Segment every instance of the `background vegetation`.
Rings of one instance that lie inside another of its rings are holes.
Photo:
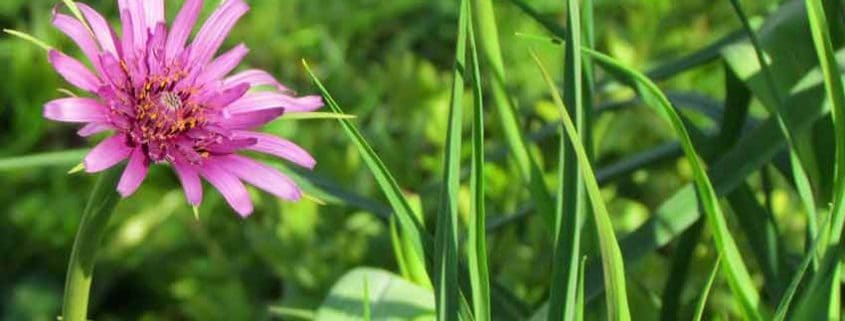
[[[92,292],[91,315],[97,320],[343,320],[363,316],[362,295],[368,293],[376,320],[431,319],[435,313],[432,286],[418,268],[397,263],[397,256],[410,253],[396,237],[389,204],[352,141],[335,120],[279,121],[266,126],[265,131],[290,138],[310,150],[319,162],[314,173],[285,167],[319,201],[286,202],[255,192],[256,211],[248,220],[235,216],[217,193],[208,193],[196,221],[174,175],[164,166],[155,166],[139,192],[118,204],[101,249]],[[832,196],[834,140],[831,120],[822,107],[823,87],[803,1],[741,1],[769,56],[775,91],[764,75],[731,1],[594,0],[595,48],[638,70],[647,71],[682,114],[722,201],[728,224],[768,315],[774,312],[814,238],[813,229],[822,230]],[[227,45],[243,42],[252,49],[244,66],[264,68],[301,93],[319,93],[299,62],[304,57],[334,97],[385,163],[429,231],[434,236],[443,178],[459,12],[458,0],[348,0],[344,1],[252,0],[251,10],[230,35]],[[672,127],[638,100],[634,92],[597,67],[596,111],[591,127],[593,164],[625,261],[627,296],[633,320],[690,320],[718,255],[712,234],[700,217],[691,187],[695,168],[684,158]],[[6,320],[54,320],[59,313],[68,255],[94,177],[68,173],[92,143],[75,136],[75,128],[43,120],[41,106],[66,86],[51,69],[41,48],[5,35],[0,40],[0,62],[5,78],[0,87],[0,200],[0,318]],[[494,320],[544,319],[551,290],[556,239],[545,214],[537,211],[513,161],[485,78],[485,165],[488,253]],[[550,37],[565,38],[566,0],[499,0],[493,2],[508,80],[505,87],[516,104],[520,128],[551,192],[557,187],[560,113],[529,51],[535,50],[554,80],[564,80],[564,47],[548,41]],[[57,1],[0,0],[0,27],[27,31],[63,50],[78,54],[77,48],[50,25],[50,12]],[[597,238],[591,217],[583,230],[582,253],[587,256],[585,278],[586,320],[607,319]],[[785,143],[768,108],[783,105],[785,125],[796,130],[795,142],[811,185],[811,206],[805,206],[796,189]],[[716,276],[704,313],[709,320],[741,320],[745,314],[725,275]],[[471,221],[469,166],[472,154],[467,142],[459,157],[465,169],[456,204],[462,244]],[[835,48],[843,43],[841,4],[833,0],[830,27]],[[463,137],[470,137],[472,90],[466,86]],[[89,1],[91,5],[116,21],[115,0]],[[171,17],[182,1],[167,1]],[[733,111],[750,104],[748,118]],[[207,1],[206,15],[216,1]],[[42,155],[21,161],[22,155]]]

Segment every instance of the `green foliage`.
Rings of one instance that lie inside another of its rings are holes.
[[[840,312],[841,247],[835,242],[842,225],[842,93],[843,29],[840,1],[685,1],[467,0],[469,14],[448,0],[255,1],[224,47],[243,42],[252,49],[241,68],[264,68],[300,94],[324,93],[328,107],[315,115],[287,115],[261,130],[292,140],[312,152],[320,165],[312,172],[254,154],[293,177],[309,197],[293,204],[250,190],[257,211],[245,221],[233,215],[217,193],[208,188],[197,220],[167,166],[154,165],[140,192],[119,202],[109,224],[100,224],[104,241],[98,253],[88,317],[97,320],[436,320],[435,297],[448,298],[444,316],[466,320],[648,320],[736,320],[743,319],[804,320],[835,319]],[[64,95],[78,95],[47,64],[43,49],[54,48],[80,58],[79,48],[49,24],[52,7],[78,16],[72,1],[0,1],[0,59],[6,68],[0,92],[0,187],[0,252],[0,320],[55,320],[60,313],[68,257],[96,177],[83,173],[67,174],[98,138],[78,139],[72,126],[45,121],[41,116],[43,103]],[[114,0],[86,1],[114,23],[118,17]],[[549,69],[548,79],[539,75],[529,53],[532,48]],[[183,2],[167,0],[169,18]],[[202,17],[207,17],[217,1],[206,1]],[[308,71],[296,66],[303,57],[313,64]],[[548,89],[547,79],[563,80]]]

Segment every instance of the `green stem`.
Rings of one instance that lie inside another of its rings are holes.
[[[121,173],[121,167],[115,167],[101,174],[98,179],[84,210],[82,218],[72,250],[67,273],[62,313],[64,321],[86,321],[90,289],[96,253],[110,217],[119,198],[115,188]]]

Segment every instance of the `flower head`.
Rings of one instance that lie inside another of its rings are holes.
[[[229,76],[249,51],[243,43],[215,57],[225,38],[236,22],[249,9],[243,0],[225,0],[209,17],[190,44],[186,44],[203,5],[203,0],[187,0],[170,26],[165,23],[164,0],[118,0],[122,30],[119,38],[103,16],[85,4],[77,4],[85,21],[54,11],[53,24],[76,42],[93,67],[93,71],[79,61],[56,50],[49,51],[49,60],[59,74],[71,84],[94,96],[56,99],[45,104],[44,116],[51,120],[86,124],[77,133],[83,137],[110,130],[113,134],[97,145],[84,159],[85,171],[96,172],[109,168],[128,158],[128,162],[116,189],[126,198],[139,187],[152,163],[169,163],[182,183],[188,201],[197,207],[202,199],[201,177],[218,189],[235,211],[244,216],[252,212],[253,206],[243,182],[249,183],[283,199],[296,200],[302,196],[294,182],[273,168],[238,154],[246,149],[276,156],[312,169],[316,162],[306,151],[289,141],[252,130],[288,112],[310,112],[323,106],[320,96],[295,97],[268,73],[260,70],[247,70]],[[255,86],[270,86],[272,91],[249,91]]]

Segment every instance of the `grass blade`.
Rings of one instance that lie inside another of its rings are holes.
[[[620,320],[625,321],[631,320],[626,291],[624,262],[615,235],[609,215],[603,200],[587,154],[581,143],[581,139],[572,121],[555,84],[536,55],[532,51],[532,56],[537,64],[553,97],[554,101],[561,113],[562,122],[566,133],[574,149],[579,166],[583,175],[587,193],[591,202],[598,236],[604,274],[607,287],[606,296],[607,301],[608,319],[614,321]]]
[[[301,120],[324,119],[353,119],[357,117],[355,115],[341,114],[336,113],[332,112],[309,112],[305,113],[286,113],[279,119],[284,120]]]
[[[797,187],[798,192],[807,213],[809,223],[815,221],[816,215],[816,209],[810,182],[805,165],[800,156],[799,150],[797,149],[795,137],[796,133],[789,128],[782,116],[784,109],[784,99],[776,84],[774,76],[764,56],[765,54],[761,43],[753,29],[741,5],[738,0],[729,0],[742,23],[744,30],[750,39],[767,86],[774,98],[775,105],[770,107],[765,104],[777,122],[786,140],[789,153],[792,175]],[[780,283],[777,274],[773,275],[770,274],[766,279]],[[771,272],[777,272],[777,267],[765,267]],[[761,261],[762,266],[775,262],[769,262]],[[775,288],[780,288],[780,285],[776,284]]]
[[[468,17],[466,0],[461,0],[459,9],[460,13],[457,34],[450,106],[448,116],[448,126],[445,147],[443,187],[441,193],[435,237],[434,271],[435,279],[434,283],[437,315],[437,320],[443,321],[458,320],[458,308],[459,304],[458,295],[458,209],[460,182],[460,166],[463,114],[462,116],[466,60],[467,22]]]
[[[674,250],[671,264],[670,273],[667,279],[662,296],[662,301],[660,316],[660,321],[668,321],[679,320],[679,313],[681,306],[681,297],[689,272],[690,264],[694,255],[694,250],[698,242],[704,223],[700,218],[696,223],[683,232]]]
[[[820,237],[817,237],[809,247],[802,261],[785,292],[783,297],[778,305],[772,321],[784,321],[789,310],[790,305],[807,269],[815,259],[818,248],[823,242]],[[827,224],[824,225],[823,229],[827,229]]]
[[[579,251],[581,244],[581,221],[584,216],[586,202],[583,180],[573,145],[592,146],[585,140],[590,130],[582,100],[582,65],[580,49],[581,45],[580,12],[578,0],[566,0],[567,16],[567,40],[565,49],[564,90],[563,105],[570,109],[566,112],[575,116],[575,127],[578,132],[585,135],[576,143],[570,143],[563,132],[560,137],[559,171],[555,223],[555,244],[553,257],[548,321],[570,321],[575,319],[578,275]]]
[[[841,246],[839,245],[845,220],[845,127],[844,119],[845,115],[845,92],[830,37],[828,25],[823,5],[820,0],[804,0],[816,53],[818,57],[824,79],[824,84],[827,97],[832,106],[831,110],[834,128],[835,145],[834,180],[831,219],[831,225],[828,234],[829,247],[826,251],[823,265],[830,268],[820,270],[814,277],[807,294],[798,309],[798,318],[810,320],[838,320],[840,312],[839,291],[839,276],[841,269],[839,262]]]
[[[699,300],[696,307],[695,314],[692,320],[695,321],[701,321],[703,316],[704,311],[710,291],[718,273],[720,265],[721,257],[717,257],[704,288],[701,293]]]
[[[480,47],[490,74],[494,104],[500,123],[505,135],[505,140],[511,152],[511,156],[519,170],[522,179],[526,184],[539,212],[546,214],[549,223],[554,223],[553,216],[555,204],[543,179],[543,175],[537,163],[529,152],[528,147],[521,131],[515,110],[514,101],[507,91],[505,70],[499,40],[492,0],[471,0],[473,5]],[[554,225],[550,224],[550,231]]]
[[[470,174],[471,185],[470,218],[468,237],[468,261],[472,291],[474,318],[478,321],[491,321],[490,293],[489,274],[487,256],[484,167],[485,163],[484,136],[484,106],[480,66],[473,23],[467,23],[469,37],[472,77],[473,100],[472,119],[472,158]],[[472,15],[468,16],[472,21]]]
[[[843,223],[845,222],[845,173],[845,136],[845,91],[832,45],[824,9],[820,0],[805,0],[812,36],[824,78],[824,82],[827,96],[832,105],[831,109],[835,135],[834,192],[830,244],[838,244],[842,234]]]
[[[718,251],[723,258],[724,271],[732,290],[739,300],[742,312],[747,320],[759,321],[764,320],[758,311],[760,299],[734,240],[728,229],[727,223],[720,207],[717,195],[692,142],[690,135],[677,112],[659,88],[642,74],[622,65],[610,57],[589,49],[583,49],[589,54],[610,73],[614,74],[637,90],[641,97],[665,119],[669,122],[680,141],[691,167],[700,203],[707,217],[708,223],[716,241]]]
[[[420,223],[413,212],[407,200],[402,193],[398,185],[374,150],[367,142],[356,126],[348,119],[339,118],[338,120],[346,133],[356,145],[363,159],[372,173],[394,211],[402,236],[406,238],[413,248],[418,257],[425,258],[431,240],[427,238]],[[344,114],[342,110],[319,79],[315,75],[305,60],[301,62],[311,78],[322,92],[327,104],[334,113]]]
[[[43,41],[31,35],[24,32],[19,31],[10,29],[3,29],[3,32],[29,42],[47,51],[51,50],[53,48],[47,44]]]
[[[14,171],[32,168],[51,166],[69,166],[81,162],[82,158],[88,153],[89,149],[79,149],[75,150],[71,150],[55,152],[51,152],[31,155],[0,159],[0,172],[7,171]]]

